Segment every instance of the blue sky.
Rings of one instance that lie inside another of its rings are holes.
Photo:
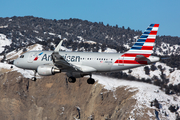
[[[61,19],[78,18],[83,20],[87,20],[93,22],[102,22],[106,25],[107,24],[114,26],[117,24],[120,27],[125,26],[125,28],[130,27],[131,29],[144,31],[148,26],[149,24],[154,23],[159,23],[160,27],[157,35],[165,35],[176,36],[180,37],[180,0],[145,0],[88,0],[1,0],[0,4],[0,17],[24,16],[31,15],[37,17],[41,17],[49,19],[55,19],[59,20]]]

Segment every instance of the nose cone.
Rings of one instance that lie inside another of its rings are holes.
[[[14,60],[13,64],[18,67],[18,60]]]

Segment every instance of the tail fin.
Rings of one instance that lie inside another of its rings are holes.
[[[130,50],[126,52],[123,56],[126,57],[124,56],[129,57],[136,57],[136,55],[142,55],[146,57],[149,57],[153,52],[153,48],[157,33],[159,25],[160,24],[150,24],[150,25],[141,36],[137,41],[131,48]]]

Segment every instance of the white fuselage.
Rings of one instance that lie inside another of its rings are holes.
[[[120,59],[124,60],[123,59],[121,56],[123,54],[115,53],[106,53],[88,52],[63,52],[63,51],[58,53],[68,62],[73,65],[84,68],[84,72],[106,72],[123,70],[132,68],[144,65],[145,64],[133,64],[117,63],[116,61]],[[23,58],[19,58],[14,61],[14,64],[19,67],[24,69],[37,70],[38,66],[47,64],[49,65],[53,65],[53,62],[51,58],[51,55],[53,51],[32,51],[24,54]],[[154,56],[150,56],[149,58],[151,62],[155,62],[159,61],[159,58]],[[62,68],[62,72],[66,72],[69,71],[65,69],[63,70]],[[87,67],[87,71],[86,69]]]

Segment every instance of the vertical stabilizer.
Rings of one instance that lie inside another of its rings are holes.
[[[155,45],[155,41],[159,25],[160,24],[150,24],[150,25],[140,37],[137,41],[132,47],[130,47],[132,48],[123,55],[127,57],[129,55],[131,57],[136,57],[136,55],[144,55],[145,57],[149,57],[153,52],[153,46]]]
[[[135,43],[131,48],[131,49],[126,52],[125,53],[121,55],[119,59],[114,62],[120,64],[118,65],[131,64],[148,64],[152,62],[158,61],[159,59],[160,58],[151,57],[151,55],[153,52],[153,48],[155,44],[155,41],[159,25],[160,24],[150,24],[148,28],[145,31]],[[157,60],[154,60],[155,59]]]

